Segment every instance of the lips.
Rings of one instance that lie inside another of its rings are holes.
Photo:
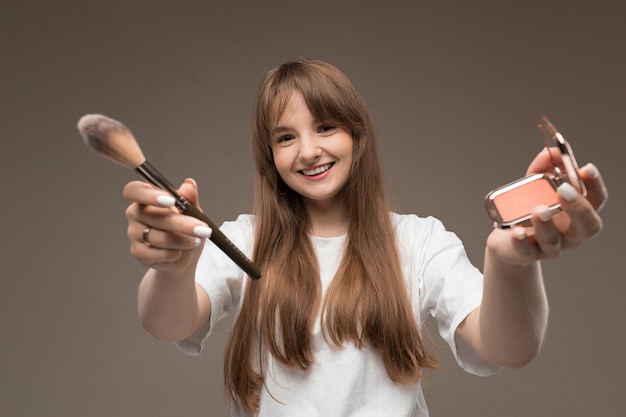
[[[335,163],[330,163],[318,166],[311,169],[304,169],[299,171],[297,171],[306,176],[316,176],[321,174],[329,170],[334,164]]]

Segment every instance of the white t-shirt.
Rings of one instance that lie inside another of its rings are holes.
[[[349,341],[340,349],[331,349],[324,340],[318,319],[313,340],[315,363],[306,371],[286,368],[269,357],[264,377],[266,388],[260,392],[261,404],[259,416],[340,417],[397,416],[416,417],[429,416],[420,385],[406,386],[393,382],[388,376],[379,351],[370,348],[358,349]],[[481,304],[483,276],[469,261],[462,244],[455,234],[447,231],[437,219],[392,213],[403,272],[416,320],[421,326],[429,315],[436,319],[440,335],[449,345],[459,365],[468,372],[478,375],[490,375],[500,368],[482,359],[467,345],[455,337],[455,329],[469,313]],[[211,321],[189,338],[176,344],[189,355],[199,355],[215,323],[230,312],[237,313],[246,282],[243,272],[211,242],[207,241],[196,271],[196,281],[207,291],[212,303]],[[322,289],[325,292],[340,263],[346,237],[332,238],[311,237],[319,261]],[[241,215],[235,222],[225,222],[221,229],[246,255],[251,256],[254,232],[254,216]],[[232,416],[247,415],[233,408]]]

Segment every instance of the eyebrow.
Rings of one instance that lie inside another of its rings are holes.
[[[270,131],[270,135],[273,136],[282,133],[292,131],[293,129],[286,126],[277,126]]]
[[[286,132],[290,132],[294,130],[292,127],[283,125],[279,125],[269,131],[270,135],[274,135]],[[327,123],[325,122],[327,121],[319,120],[314,117],[313,124]],[[328,122],[331,122],[331,119],[329,119]],[[335,123],[339,123],[337,122],[332,122]]]

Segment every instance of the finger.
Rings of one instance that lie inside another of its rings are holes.
[[[180,187],[178,191],[185,199],[196,207],[201,210],[201,208],[199,204],[199,200],[197,184],[195,180],[191,178],[187,178]],[[193,235],[201,238],[210,238],[212,234],[211,228],[205,223],[200,221],[196,221],[193,225],[192,223],[193,228],[191,231]],[[189,233],[188,229],[185,233]]]
[[[209,238],[212,234],[212,229],[205,223],[195,218],[178,213],[168,209],[150,207],[133,204],[127,210],[128,225],[127,234],[130,241],[142,242],[148,233],[144,233],[145,229],[149,227],[149,244],[156,247],[164,249],[188,249],[199,246],[199,239]]]
[[[602,220],[592,205],[590,201],[582,197],[574,187],[568,183],[563,183],[558,187],[557,192],[563,211],[568,215],[570,224],[566,229],[561,231],[565,235],[564,247],[573,247],[577,246],[583,242],[592,238],[602,231],[603,225]]]
[[[131,181],[124,186],[123,193],[124,198],[138,204],[147,205],[153,205],[163,207],[172,207],[175,203],[175,199],[165,191],[158,189],[147,183],[142,181]]]
[[[136,223],[142,226],[147,225],[153,226],[161,218],[176,214],[180,214],[177,211],[170,208],[161,207],[135,203],[133,203],[127,207],[125,214],[129,223],[129,227]]]
[[[560,231],[554,222],[552,213],[548,206],[542,205],[533,209],[532,218],[533,229],[534,231],[533,238],[539,254],[542,259],[558,257],[561,254],[563,237]]]
[[[508,230],[495,228],[490,234],[487,240],[487,244],[498,256],[503,261],[515,265],[527,264],[541,258],[541,254],[534,240],[531,227],[524,227],[518,226]]]
[[[515,253],[520,257],[520,261],[525,261],[537,259],[539,252],[530,234],[528,232],[530,231],[525,227],[514,227],[511,231],[510,241]]]
[[[538,154],[536,156],[530,164],[527,170],[527,175],[536,173],[554,172],[554,163],[558,164],[560,161],[560,153],[557,148],[553,147],[551,148],[545,148]]]
[[[144,226],[148,226],[168,232],[203,238],[210,237],[212,232],[209,226],[201,220],[194,217],[184,215],[175,209],[147,204],[133,203],[126,210],[126,216],[129,222],[128,237],[132,240]],[[125,191],[141,202],[147,200],[140,197],[140,194],[149,195],[156,191],[148,189],[140,184],[128,184]],[[152,196],[157,200],[160,199],[156,194]]]
[[[198,189],[197,184],[195,180],[191,178],[187,178],[183,183],[179,189],[179,193],[192,204],[199,208],[199,204]]]
[[[197,238],[191,238],[187,236],[177,235],[148,227],[136,223],[134,228],[135,232],[132,232],[133,226],[129,226],[129,235],[131,243],[130,252],[139,262],[145,266],[158,269],[167,269],[178,268],[177,264],[185,259],[190,260],[198,256],[202,248],[202,243],[203,239]]]
[[[151,247],[141,243],[135,242],[131,246],[130,252],[132,256],[136,258],[143,265],[149,267],[154,267],[161,264],[170,264],[179,260],[185,252],[184,250],[168,249],[164,249],[151,246]]]
[[[608,199],[608,191],[600,173],[596,166],[590,163],[579,169],[579,176],[583,181],[587,190],[587,198],[595,209],[596,211],[600,211]]]
[[[133,231],[128,233],[132,236],[131,239],[148,247],[152,247],[160,249],[179,250],[188,250],[196,248],[201,245],[202,239],[198,237],[164,231],[149,226],[139,225],[139,224],[133,227]]]
[[[184,235],[190,237],[208,238],[212,235],[212,230],[207,224],[196,218],[182,214],[165,211],[158,211],[152,210],[151,214],[143,216],[140,223],[151,227],[158,230],[174,234]]]
[[[181,214],[177,209],[172,209],[175,199],[146,183],[139,181],[134,181],[127,184],[124,189],[124,196],[134,202],[125,210],[128,221],[127,235],[131,243],[148,244],[156,248],[176,250],[197,247],[201,242],[198,238],[203,239],[211,236],[212,230],[207,224],[198,219]],[[197,187],[195,181],[188,179],[181,187],[181,193],[187,197],[192,202],[197,202]],[[144,241],[144,231],[147,226],[151,232],[149,242]]]

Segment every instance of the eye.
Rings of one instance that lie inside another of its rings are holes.
[[[328,124],[322,124],[318,129],[318,133],[327,133],[332,132],[335,128],[336,130],[336,126]]]
[[[276,141],[278,143],[283,143],[291,140],[295,138],[293,137],[295,136],[287,134],[289,135],[283,135],[278,137]]]

